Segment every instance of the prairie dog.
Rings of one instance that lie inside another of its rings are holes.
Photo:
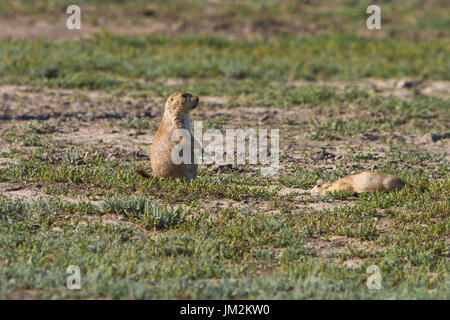
[[[387,174],[375,172],[363,172],[361,173],[349,176],[339,179],[334,182],[325,182],[316,186],[310,190],[310,194],[324,194],[327,192],[337,191],[341,190],[358,193],[367,192],[374,192],[377,190],[390,192],[390,191],[402,189],[406,184],[400,177]]]
[[[166,102],[163,117],[152,144],[150,157],[152,166],[154,173],[157,178],[167,177],[184,178],[188,181],[197,177],[197,165],[194,160],[194,139],[190,131],[190,121],[189,112],[197,106],[199,101],[198,97],[186,92],[177,92],[170,95]],[[185,143],[184,138],[181,138],[177,141],[173,141],[172,133],[178,129],[184,129],[189,132],[190,140],[190,162],[177,164],[172,161],[172,149],[179,143]]]

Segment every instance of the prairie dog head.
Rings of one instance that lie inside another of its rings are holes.
[[[199,99],[198,97],[186,92],[177,92],[170,95],[166,101],[165,110],[168,111],[173,118],[178,118],[188,113],[198,105]]]
[[[313,188],[310,191],[310,193],[315,195],[320,194],[324,194],[332,185],[332,183],[328,182],[320,182],[319,180],[318,185],[317,185]]]

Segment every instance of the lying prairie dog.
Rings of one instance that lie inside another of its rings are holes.
[[[373,172],[363,172],[361,173],[345,177],[332,182],[325,182],[316,186],[310,190],[310,194],[319,194],[323,195],[327,192],[340,191],[340,190],[359,193],[366,192],[374,192],[377,190],[389,192],[395,190],[400,190],[407,184],[399,177],[383,173]]]

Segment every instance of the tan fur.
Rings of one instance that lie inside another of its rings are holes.
[[[310,192],[313,194],[324,194],[327,192],[338,191],[342,190],[346,191],[359,193],[366,192],[374,192],[377,190],[389,192],[395,190],[401,190],[406,184],[401,178],[387,174],[375,172],[363,172],[358,174],[345,177],[333,182],[326,182],[311,189]]]
[[[157,178],[167,177],[184,178],[188,180],[195,179],[197,175],[197,164],[194,164],[194,140],[191,134],[191,164],[174,164],[171,157],[171,153],[174,146],[183,141],[183,137],[178,141],[171,141],[172,133],[177,129],[185,129],[190,131],[190,125],[189,112],[198,105],[199,98],[187,92],[176,92],[169,96],[166,103],[162,120],[153,142],[150,155],[151,163],[154,173]]]

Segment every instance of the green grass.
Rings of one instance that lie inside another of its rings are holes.
[[[383,159],[375,155],[343,158],[335,170],[313,169],[298,165],[293,173],[281,173],[277,179],[237,172],[217,174],[201,170],[199,179],[188,183],[169,179],[143,179],[134,172],[139,164],[106,160],[100,152],[78,146],[69,148],[65,154],[46,147],[39,147],[29,154],[25,149],[2,154],[4,158],[20,158],[19,162],[0,167],[0,182],[40,185],[46,198],[31,200],[15,200],[0,196],[0,297],[7,298],[18,296],[40,298],[223,299],[449,299],[449,257],[448,245],[450,201],[450,165],[439,155],[393,148]],[[389,193],[362,194],[358,197],[348,194],[334,194],[321,198],[305,196],[301,202],[309,204],[334,201],[335,207],[317,210],[310,207],[298,208],[292,204],[292,195],[277,195],[281,186],[305,189],[312,187],[318,179],[333,180],[347,174],[344,165],[349,161],[376,161],[380,171],[398,175],[409,183],[425,187],[423,192],[415,187]],[[82,290],[70,291],[65,286],[68,265],[80,265]],[[366,288],[367,267],[373,264],[380,266],[383,290],[370,290]],[[343,266],[343,262],[360,258],[362,265],[354,269]],[[212,201],[230,201],[228,207],[215,207]],[[335,237],[344,237],[343,245],[332,245]],[[406,168],[391,165],[390,160],[401,161]],[[89,199],[99,197],[105,200],[100,204]],[[270,213],[261,208],[261,203],[274,211]],[[277,186],[276,190],[269,192],[267,186]],[[27,127],[37,127],[32,121]],[[61,196],[74,198],[70,202]],[[44,122],[38,127],[48,127]],[[432,174],[439,178],[428,178]]]
[[[416,95],[409,100],[377,95],[370,91],[353,89],[337,90],[324,86],[288,87],[272,84],[259,88],[257,80],[243,79],[222,88],[231,108],[235,103],[247,106],[275,106],[325,112],[332,109],[335,115],[319,121],[280,120],[282,131],[312,132],[312,138],[333,142],[369,132],[380,137],[378,141],[386,145],[386,154],[362,149],[336,161],[336,169],[314,168],[309,162],[314,154],[305,153],[302,158],[306,163],[295,164],[275,177],[263,177],[244,165],[220,174],[201,169],[199,178],[191,182],[140,177],[135,170],[143,165],[124,155],[110,161],[103,146],[91,146],[52,140],[59,130],[46,121],[24,121],[7,123],[1,137],[12,151],[2,153],[1,157],[19,160],[0,167],[0,182],[35,186],[39,184],[42,195],[50,198],[26,201],[0,198],[0,242],[0,297],[9,298],[19,295],[30,298],[87,298],[288,299],[449,299],[448,260],[450,166],[442,155],[387,144],[383,137],[393,132],[423,132],[448,130],[448,101],[441,98]],[[347,193],[336,193],[321,197],[304,196],[293,202],[294,196],[276,194],[283,187],[309,189],[320,180],[331,181],[349,173],[348,164],[359,170],[376,163],[378,171],[398,175],[407,182],[425,188],[408,188],[391,193],[362,194],[358,197]],[[130,115],[107,124],[115,128],[134,129],[150,129],[159,119]],[[76,264],[82,268],[82,291],[71,291],[65,288],[67,266]],[[383,290],[368,290],[366,268],[373,264],[381,268]],[[206,127],[222,128],[232,122],[226,115],[209,118]],[[362,265],[355,269],[344,267],[343,261],[362,259]],[[216,90],[221,82],[213,81],[203,92]],[[26,143],[27,137],[39,137],[40,145]],[[316,210],[308,205],[330,204],[330,208]],[[333,243],[335,237],[343,237],[343,244]],[[216,201],[229,204],[217,208]],[[173,86],[166,86],[164,90],[174,90]],[[101,205],[92,199],[103,199]]]
[[[17,126],[13,126],[4,131],[3,134],[4,140],[9,143],[13,143],[18,141],[22,141],[25,146],[43,146],[43,135],[50,134],[56,132],[56,128],[45,121],[31,120]]]
[[[434,78],[448,80],[449,71],[449,42],[442,40],[423,40],[419,42],[403,40],[370,40],[348,35],[325,35],[310,37],[291,37],[249,41],[206,36],[120,36],[104,34],[94,38],[74,41],[56,42],[45,40],[26,41],[22,40],[0,40],[0,77],[7,81],[18,81],[24,83],[37,83],[60,87],[96,89],[143,87],[151,86],[153,80],[162,77],[201,79],[273,80],[282,81],[289,79],[359,79],[368,77],[387,78],[407,76]],[[138,79],[143,79],[151,82],[142,84]]]
[[[450,30],[450,19],[447,17],[442,17],[441,15],[434,13],[426,13],[420,20],[419,18],[417,22],[417,26],[418,28],[431,29],[442,30],[442,31],[446,30]]]
[[[138,198],[128,200],[119,198],[106,200],[103,206],[103,212],[118,214],[125,214],[132,221],[137,221],[147,228],[152,228],[162,230],[171,226],[175,226],[183,222],[185,215],[182,210],[174,210],[157,206],[152,206],[150,201],[143,197],[136,197]]]
[[[28,160],[22,158],[18,163],[8,167],[0,169],[0,181],[9,181],[14,182],[21,181],[34,182],[67,183],[75,185],[88,186],[98,188],[94,194],[91,190],[90,194],[103,195],[108,195],[115,192],[120,193],[124,192],[128,193],[132,190],[144,195],[164,196],[166,200],[173,200],[182,199],[186,201],[196,199],[200,197],[222,197],[237,200],[250,196],[264,199],[274,195],[262,188],[248,186],[227,180],[221,181],[221,177],[204,177],[191,182],[161,179],[157,180],[153,178],[147,180],[140,177],[136,172],[137,165],[121,164],[115,161],[105,161],[97,157],[82,162],[72,161],[70,157],[58,165],[47,153],[41,158],[41,151]]]
[[[0,218],[2,246],[0,252],[2,279],[15,279],[0,282],[2,298],[13,292],[34,290],[36,296],[47,298],[55,297],[140,298],[191,298],[198,299],[221,298],[288,298],[292,299],[307,298],[425,298],[448,299],[448,279],[443,274],[448,271],[448,247],[443,240],[449,233],[448,202],[449,178],[430,184],[431,192],[421,195],[412,189],[388,194],[381,193],[362,195],[355,204],[321,212],[309,209],[271,215],[260,215],[242,210],[227,209],[214,213],[208,210],[192,211],[174,210],[151,205],[149,198],[110,198],[101,208],[85,203],[72,204],[56,198],[26,202],[22,200],[0,200]],[[364,250],[349,246],[343,251],[329,252],[325,260],[317,249],[309,249],[304,245],[312,237],[329,237],[335,235],[366,241],[368,246]],[[65,270],[71,264],[80,265],[82,272],[82,290],[73,292],[64,288]],[[365,270],[371,264],[377,264],[382,271],[383,290],[368,290],[365,285],[367,277]],[[135,223],[118,225],[101,223],[101,216],[106,214],[119,215]],[[362,268],[349,270],[340,266],[339,261],[364,257]],[[377,226],[380,220],[387,221],[389,228],[381,232]],[[262,268],[263,273],[256,278],[247,278]],[[147,228],[156,232],[144,232],[141,227]],[[376,247],[384,247],[383,251],[375,251]],[[69,244],[71,249],[60,251]]]

